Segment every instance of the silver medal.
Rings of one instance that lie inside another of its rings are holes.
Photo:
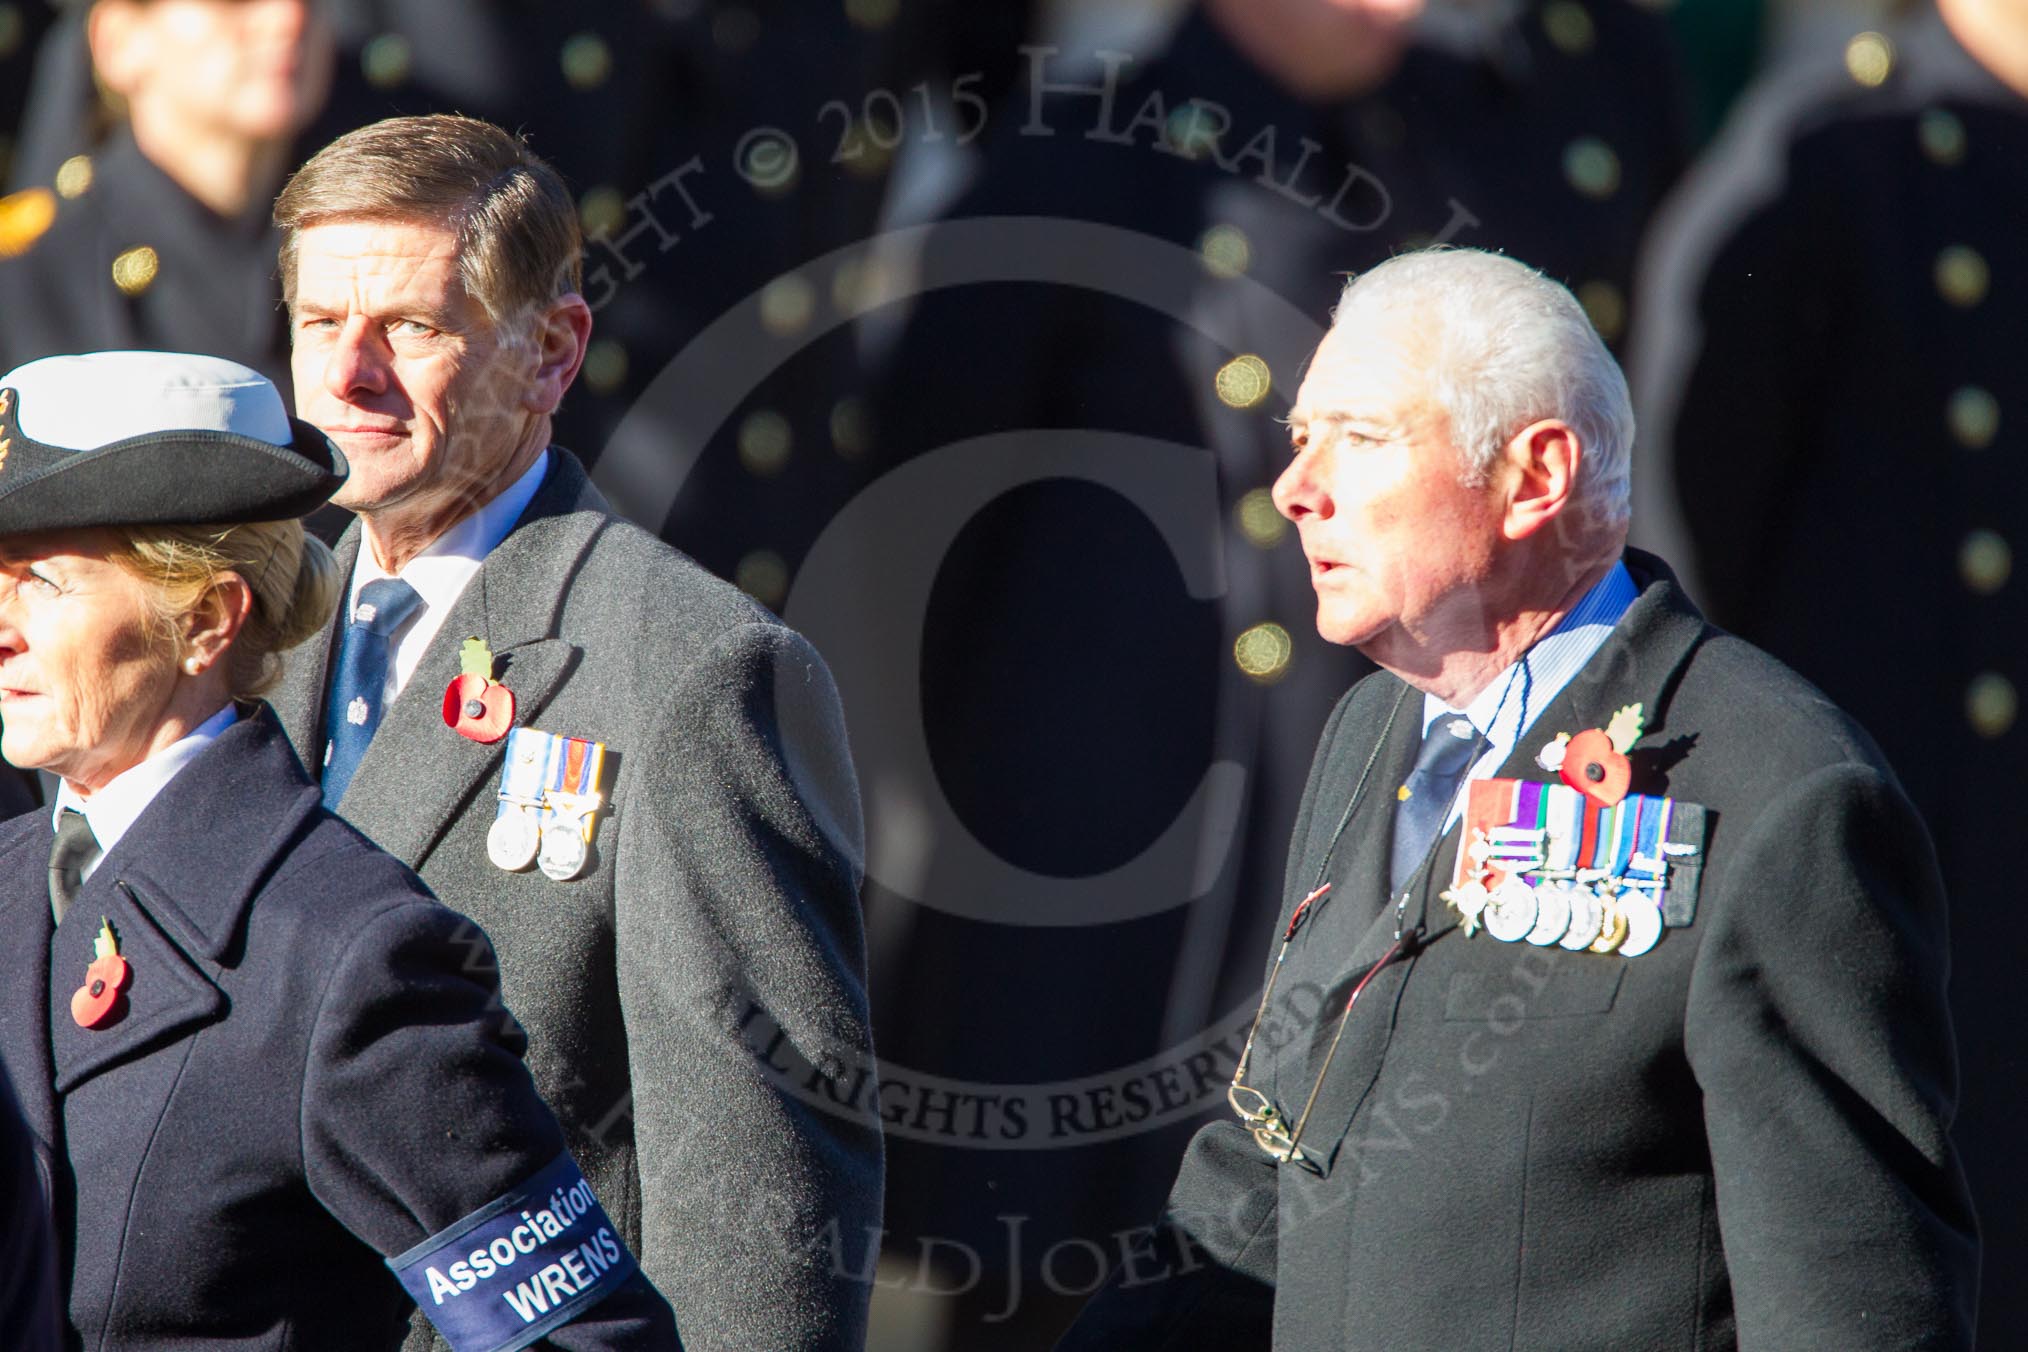
[[[1461,917],[1463,932],[1469,937],[1476,933],[1480,925],[1480,919],[1488,900],[1488,893],[1481,883],[1474,881],[1443,893],[1443,898],[1455,908]]]
[[[489,830],[487,841],[488,857],[495,865],[505,871],[518,872],[535,862],[540,844],[540,832],[533,815],[524,808],[518,806],[497,817]]]
[[[573,820],[566,824],[552,825],[541,833],[538,866],[544,875],[555,881],[564,881],[577,877],[583,870],[588,858],[588,850],[579,821]]]
[[[1621,956],[1630,958],[1639,956],[1651,950],[1663,935],[1663,924],[1660,909],[1650,897],[1635,889],[1623,889],[1620,894],[1620,904],[1628,922],[1628,934],[1617,950]]]
[[[1560,883],[1545,883],[1535,888],[1534,893],[1537,910],[1537,922],[1524,938],[1533,945],[1544,946],[1558,943],[1568,930],[1571,917],[1570,891]]]
[[[1483,913],[1482,920],[1489,934],[1504,942],[1516,942],[1527,936],[1537,921],[1537,905],[1533,890],[1516,878],[1510,876],[1499,885]]]
[[[1597,939],[1604,922],[1604,905],[1592,888],[1580,885],[1571,888],[1569,895],[1571,917],[1568,929],[1559,942],[1562,948],[1573,951],[1584,950]]]

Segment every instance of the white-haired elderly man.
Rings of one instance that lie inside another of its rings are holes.
[[[1261,1015],[1230,1094],[1234,1113],[1195,1137],[1151,1242],[1136,1246],[1066,1340],[1067,1347],[1482,1348],[1950,1348],[1970,1346],[1978,1268],[1976,1226],[1948,1136],[1956,1077],[1946,1001],[1945,905],[1925,828],[1865,733],[1780,664],[1705,623],[1658,559],[1625,548],[1632,416],[1624,378],[1568,292],[1520,264],[1491,254],[1443,249],[1399,257],[1351,281],[1290,415],[1293,457],[1274,490],[1308,557],[1324,637],[1356,646],[1383,669],[1348,691],[1324,729],[1295,834]]]

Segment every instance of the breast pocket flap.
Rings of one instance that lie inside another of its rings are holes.
[[[1512,972],[1453,972],[1446,990],[1445,1020],[1498,1023],[1519,1020],[1603,1014],[1611,1010],[1626,968],[1624,959],[1562,954],[1549,971],[1532,970]]]

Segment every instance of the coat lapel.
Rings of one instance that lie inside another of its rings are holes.
[[[54,1057],[54,1091],[63,1095],[92,1077],[223,1015],[227,1001],[214,982],[240,942],[245,915],[275,861],[317,815],[318,798],[273,714],[265,709],[236,723],[174,778],[97,867],[55,933],[44,1014]],[[131,970],[124,1013],[115,1021],[95,1029],[82,1028],[71,1015],[71,995],[84,981],[102,918],[111,924]],[[255,847],[222,853],[205,847],[203,836],[222,825]]]
[[[1348,965],[1348,956],[1378,924],[1384,908],[1388,815],[1405,765],[1412,763],[1414,742],[1419,739],[1420,696],[1383,672],[1369,677],[1360,697],[1371,702],[1347,712],[1351,726],[1373,725],[1375,733],[1337,748],[1319,785],[1320,805],[1313,818],[1296,875],[1290,879],[1291,905],[1320,883],[1330,881],[1332,891],[1319,901],[1293,943],[1286,981],[1315,989],[1317,1009],[1304,1035],[1290,1042],[1286,1055],[1275,1057],[1271,1083],[1286,1112],[1298,1113],[1312,1081],[1315,1064],[1333,1032],[1345,993],[1332,994],[1334,977]]]
[[[1334,889],[1343,888],[1349,911],[1355,909],[1360,921],[1354,940],[1339,951],[1350,953],[1337,964],[1340,982],[1350,970],[1365,970],[1393,940],[1395,924],[1394,895],[1389,891],[1393,816],[1398,804],[1398,791],[1413,767],[1422,738],[1423,699],[1419,692],[1406,687],[1390,732],[1377,758],[1358,821],[1347,825],[1347,840],[1339,843],[1345,864],[1336,872]]]
[[[338,812],[376,842],[417,871],[451,824],[485,783],[498,775],[506,738],[486,745],[461,736],[442,721],[442,700],[446,686],[459,672],[459,648],[467,637],[484,637],[496,658],[495,674],[515,695],[514,726],[530,726],[576,665],[580,649],[557,635],[562,602],[583,557],[607,522],[602,502],[571,455],[552,447],[552,469],[517,525],[486,559],[429,646],[412,679],[388,709],[340,803]]]
[[[56,1094],[62,1095],[101,1071],[220,1015],[225,1007],[224,997],[196,959],[173,941],[149,911],[171,904],[136,881],[102,882],[103,868],[92,878],[56,932],[47,1013],[54,1053]],[[84,984],[102,919],[112,927],[131,974],[124,995],[125,1007],[117,1021],[92,1030],[80,1026],[71,1013],[72,994]]]
[[[53,927],[47,888],[46,860],[53,838],[47,809],[32,814],[42,829],[28,829],[0,858],[0,923],[15,954],[8,979],[0,983],[0,1063],[12,1081],[32,1130],[43,1146],[52,1150],[58,1144],[54,1073],[46,1016],[50,979],[48,958]]]
[[[321,761],[324,737],[323,720],[325,696],[336,651],[336,636],[344,618],[340,614],[321,631],[285,655],[282,676],[267,698],[306,766],[317,767]],[[347,529],[333,549],[343,587],[348,587],[361,542],[356,522]],[[344,604],[341,591],[340,611]]]

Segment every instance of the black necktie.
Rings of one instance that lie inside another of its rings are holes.
[[[84,870],[100,853],[99,844],[84,814],[65,807],[59,813],[49,865],[49,891],[52,913],[57,923],[61,923],[70,905],[82,887]]]
[[[1415,765],[1403,785],[1394,819],[1390,864],[1390,893],[1398,892],[1421,865],[1432,843],[1438,838],[1459,785],[1468,769],[1483,749],[1483,743],[1472,723],[1462,715],[1443,715],[1430,725],[1426,732]]]

